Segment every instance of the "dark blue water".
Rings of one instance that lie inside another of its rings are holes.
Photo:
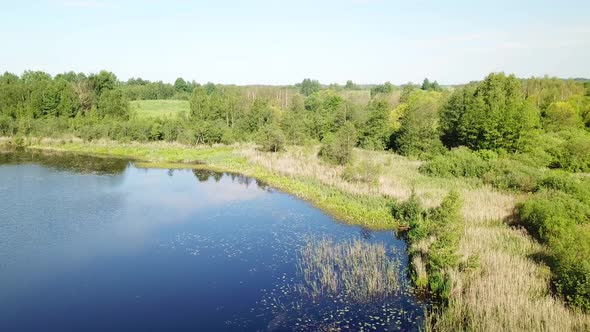
[[[340,223],[302,201],[241,176],[189,170],[138,169],[126,161],[96,159],[91,157],[12,153],[0,155],[0,331],[88,331],[121,330],[263,331],[316,330],[335,328],[346,330],[415,330],[422,324],[423,304],[413,295],[405,270],[407,265],[404,244],[390,232],[375,232]],[[335,242],[353,239],[386,244],[389,254],[401,260],[400,275],[401,288],[391,296],[366,303],[358,303],[340,298],[308,299],[295,289],[302,279],[296,268],[300,248],[314,238],[328,238]]]

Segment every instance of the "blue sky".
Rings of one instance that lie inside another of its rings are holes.
[[[590,77],[590,1],[505,0],[487,1],[389,1],[385,0],[295,1],[262,0],[230,1],[146,0],[142,1],[72,0],[4,1],[0,3],[0,70],[21,73],[26,69],[44,70],[53,74],[69,70],[91,72],[107,69],[116,73],[119,78],[140,77],[152,80],[172,81],[179,76],[200,82],[248,84],[292,84],[310,76],[324,83],[343,83],[348,79],[361,83],[380,83],[386,81],[398,84],[410,81],[420,82],[425,76],[445,84],[461,83],[482,78],[491,71],[503,71],[524,77],[546,75],[564,77]]]

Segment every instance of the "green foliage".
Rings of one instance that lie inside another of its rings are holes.
[[[552,240],[550,245],[552,250],[551,264],[553,275],[553,281],[559,294],[562,294],[566,301],[572,305],[590,313],[590,230],[587,226],[581,227],[577,227],[571,228],[562,233],[560,237]]]
[[[400,102],[403,103],[407,103],[410,97],[416,90],[420,89],[420,86],[414,84],[410,82],[410,83],[405,84],[402,86],[402,90],[400,96]]]
[[[583,120],[582,119],[572,104],[565,102],[555,102],[551,103],[545,112],[544,121],[544,127],[549,131],[557,131],[564,130],[572,128],[580,128],[584,126]]]
[[[529,231],[543,241],[547,242],[555,237],[559,237],[562,232],[579,224],[587,223],[590,216],[590,207],[584,204],[570,195],[557,191],[540,190],[534,197],[519,205],[517,212],[520,218],[524,221]]]
[[[479,154],[472,151],[465,147],[453,148],[450,152],[443,155],[436,156],[431,160],[420,167],[420,171],[425,174],[432,176],[445,177],[475,177],[479,178],[484,176],[492,167],[491,163],[484,159]]]
[[[533,106],[526,102],[521,92],[520,82],[512,75],[507,76],[502,73],[488,75],[485,80],[476,84],[471,84],[454,92],[443,109],[441,116],[441,125],[443,141],[447,146],[452,147],[463,145],[476,150],[482,149],[515,151],[521,149],[521,138],[529,130],[538,126],[539,118],[538,112]]]
[[[414,192],[407,201],[400,204],[393,204],[392,211],[394,218],[401,221],[409,226],[408,238],[411,244],[410,256],[420,255],[422,260],[425,264],[428,280],[428,285],[432,293],[444,301],[449,299],[451,288],[451,280],[448,271],[453,268],[459,268],[459,258],[458,251],[460,238],[464,228],[464,224],[461,215],[462,200],[457,192],[451,191],[443,200],[440,206],[429,210],[425,210]]]
[[[404,115],[401,119],[401,124],[399,129],[395,136],[393,145],[396,151],[403,155],[421,156],[422,155],[435,155],[443,152],[444,148],[440,140],[438,127],[439,117],[438,111],[442,101],[442,94],[434,92],[425,93],[421,91],[416,91],[410,95],[406,103],[407,107]]]
[[[534,77],[529,79],[521,80],[522,90],[526,99],[537,108],[542,111],[546,110],[550,105],[552,103],[566,100],[575,95],[583,94],[584,88],[582,84],[573,80],[565,80],[557,78],[551,78],[547,77],[537,78]]]
[[[353,150],[357,143],[357,133],[356,129],[352,123],[348,122],[341,127],[334,135],[330,135],[325,138],[324,139],[318,155],[321,159],[335,164],[342,165],[349,163],[352,160]]]
[[[534,191],[538,184],[539,179],[543,176],[543,171],[540,169],[535,167],[531,167],[510,159],[504,158],[500,158],[492,163],[488,172],[487,172],[481,177],[485,183],[487,183],[499,189],[506,190],[512,190],[524,192],[530,192]]]
[[[538,191],[533,197],[517,206],[517,215],[524,226],[542,242],[548,245],[549,249],[548,263],[551,268],[553,282],[558,293],[570,304],[586,311],[590,311],[590,185],[590,181],[578,180],[563,172],[554,172],[543,179],[539,182]]]
[[[380,150],[387,148],[393,131],[389,123],[389,118],[392,107],[386,100],[374,99],[370,103],[368,109],[368,117],[360,136],[360,146],[367,149]]]
[[[118,90],[104,90],[100,95],[98,105],[96,111],[97,116],[102,118],[106,117],[129,118],[129,106],[128,101],[124,98],[121,90],[117,89]]]
[[[111,72],[103,70],[98,73],[98,74],[89,76],[89,80],[92,88],[95,92],[97,96],[101,96],[101,94],[105,91],[114,89],[117,83],[117,77]]]
[[[179,77],[179,78],[176,79],[174,83],[174,87],[177,92],[185,92],[187,93],[192,92],[193,86],[185,81],[184,79]]]
[[[425,91],[442,91],[442,89],[440,86],[437,81],[431,82],[427,79],[429,78],[425,78],[421,86],[421,89]]]
[[[349,90],[360,90],[360,87],[354,83],[353,82],[352,80],[348,80],[346,83],[346,86],[345,84],[344,89]]]
[[[421,202],[413,190],[409,199],[400,203],[394,202],[391,209],[394,219],[404,226],[409,227],[409,237],[411,241],[415,242],[425,238],[428,234],[428,228],[425,222],[426,216],[426,211]]]
[[[554,167],[559,167],[572,172],[590,172],[590,135],[584,131],[570,131],[565,136],[565,140],[557,147],[552,151],[554,156]]]
[[[321,87],[320,83],[316,80],[312,80],[308,78],[306,78],[300,83],[298,85],[301,94],[305,96],[308,96],[316,92],[320,91]]]
[[[280,127],[273,125],[268,125],[263,128],[260,134],[259,142],[262,146],[262,151],[273,152],[277,152],[281,151],[285,149],[286,141],[285,136]]]
[[[383,84],[374,86],[370,91],[371,97],[378,96],[376,95],[383,94],[389,94],[393,92],[395,88],[394,87],[390,82],[386,82]]]

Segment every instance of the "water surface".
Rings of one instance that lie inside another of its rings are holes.
[[[255,331],[326,330],[332,328],[346,330],[417,330],[422,321],[423,305],[412,292],[406,272],[407,261],[404,242],[396,239],[392,232],[375,232],[341,223],[297,198],[274,190],[247,177],[205,171],[141,169],[125,160],[22,152],[18,153],[0,153],[0,331],[132,330]],[[358,303],[343,296],[310,299],[297,290],[303,279],[297,269],[299,250],[312,240],[324,238],[337,242],[354,239],[386,245],[388,254],[400,260],[399,280],[402,286],[395,294],[366,303]]]

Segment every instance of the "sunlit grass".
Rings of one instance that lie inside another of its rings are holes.
[[[177,117],[180,113],[184,112],[188,114],[190,110],[189,101],[183,100],[138,100],[129,102],[132,111],[136,112],[137,116],[142,117],[166,117],[170,118]]]

